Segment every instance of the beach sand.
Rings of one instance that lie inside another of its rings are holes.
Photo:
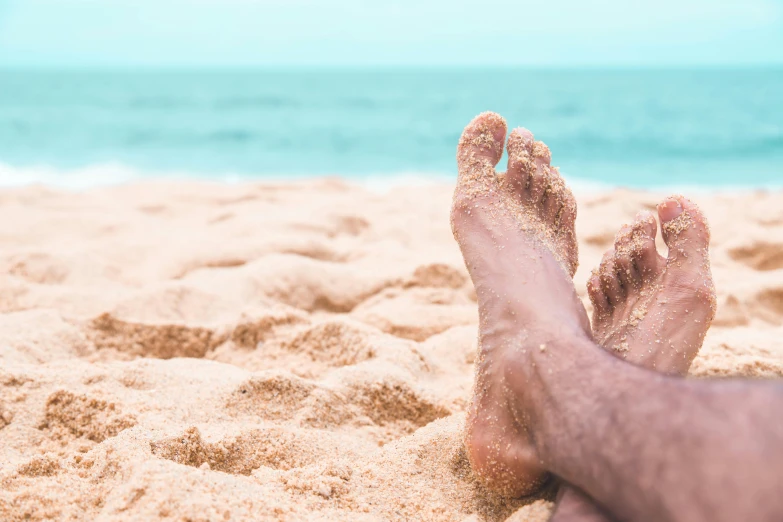
[[[372,520],[546,520],[552,508],[553,487],[530,499],[510,500],[495,497],[473,479],[459,436],[472,383],[477,317],[475,295],[447,221],[452,187],[437,185],[371,191],[335,179],[292,183],[220,185],[190,181],[153,182],[75,192],[39,187],[0,190],[0,489],[0,520]],[[701,205],[712,224],[712,259],[719,300],[718,316],[691,371],[692,378],[735,376],[766,378],[783,376],[783,192],[739,192],[732,194],[687,194]],[[580,267],[574,279],[586,305],[585,281],[621,225],[669,194],[620,190],[579,194]]]

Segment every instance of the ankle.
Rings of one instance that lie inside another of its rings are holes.
[[[584,375],[584,369],[612,362],[611,357],[605,354],[590,338],[586,331],[561,328],[525,344],[520,350],[526,357],[526,361],[507,362],[506,380],[512,387],[511,391],[515,402],[514,409],[519,412],[529,430],[531,442],[540,458],[545,461],[545,451],[544,442],[550,443],[556,436],[558,428],[563,426],[570,406],[578,400],[581,388],[579,384]]]

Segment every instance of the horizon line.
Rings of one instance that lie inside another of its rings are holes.
[[[647,64],[477,64],[331,64],[299,64],[291,65],[269,64],[204,64],[200,65],[190,64],[101,64],[79,65],[31,64],[27,65],[15,64],[0,64],[0,72],[147,72],[166,72],[239,71],[281,71],[326,70],[336,71],[355,70],[476,70],[528,70],[583,71],[646,70],[714,70],[783,69],[783,61],[777,62],[737,63]]]

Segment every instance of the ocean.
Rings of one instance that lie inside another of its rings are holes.
[[[69,186],[86,186],[162,176],[229,180],[274,179],[335,175],[357,180],[446,179],[455,176],[455,145],[464,126],[478,113],[492,109],[506,117],[510,126],[525,126],[552,148],[553,162],[572,183],[637,187],[701,186],[711,188],[783,186],[783,69],[689,70],[586,70],[434,69],[133,72],[83,71],[0,71],[0,184],[48,183]]]

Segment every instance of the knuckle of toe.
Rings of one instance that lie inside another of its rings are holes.
[[[545,163],[549,163],[551,160],[551,153],[547,145],[542,142],[535,142],[533,145],[533,154],[536,159]]]
[[[621,248],[625,245],[618,245],[621,247],[615,251],[614,258],[614,264],[622,269],[626,269],[632,265],[630,253],[627,248]]]
[[[536,188],[543,189],[545,184],[544,179],[544,174],[538,170],[534,170],[536,171],[531,172],[531,182]]]
[[[510,157],[509,160],[509,170],[515,170],[525,172],[529,172],[532,170],[532,166],[530,158],[527,154],[517,154]]]
[[[651,238],[645,238],[638,247],[639,252],[640,256],[644,256],[657,255],[657,249],[654,240]]]

